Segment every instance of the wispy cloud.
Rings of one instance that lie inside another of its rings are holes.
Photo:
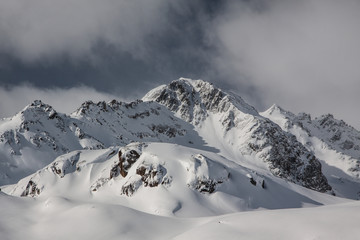
[[[84,101],[91,100],[95,102],[99,101],[122,100],[117,96],[106,93],[99,92],[92,88],[84,86],[75,87],[68,89],[55,88],[51,89],[41,89],[27,85],[21,85],[10,89],[0,88],[0,118],[11,117],[33,101],[39,99],[48,104],[54,107],[54,109],[60,112],[69,114],[77,109]]]
[[[357,92],[360,87],[360,27],[360,2],[356,0],[297,0],[211,1],[123,0],[61,0],[1,0],[0,5],[0,68],[0,85],[15,86],[27,80],[38,87],[54,89],[52,86],[71,87],[83,84],[112,93],[118,92],[126,96],[140,94],[159,84],[181,77],[203,78],[235,89],[257,107],[264,108],[275,102],[292,111],[307,111],[317,115],[330,112],[360,128],[358,105],[360,96]],[[0,97],[16,102],[16,97],[9,96],[18,88],[14,88],[8,92],[3,89]],[[32,99],[42,90],[34,88]],[[6,109],[5,103],[1,103],[1,110]],[[25,101],[20,104],[16,105],[22,108]],[[14,63],[7,61],[8,56]],[[132,90],[137,94],[129,94]]]
[[[227,70],[233,74],[229,80],[236,84],[240,79],[254,85],[259,90],[267,105],[275,102],[291,110],[298,111],[309,111],[317,115],[328,112],[333,112],[337,117],[345,119],[358,127],[360,114],[358,110],[360,82],[360,27],[360,2],[355,0],[338,1],[334,0],[304,0],[296,1],[275,0],[271,1],[257,1],[253,4],[234,2],[229,6],[227,13],[220,18],[216,30],[223,47],[222,54],[217,58],[218,62],[227,65]]]
[[[25,0],[1,0],[0,5],[0,51],[13,55],[25,61],[31,61],[49,59],[66,55],[74,59],[86,56],[91,57],[95,46],[102,42],[112,45],[116,48],[131,52],[140,56],[146,53],[146,49],[148,38],[161,32],[166,25],[164,18],[168,5],[166,0],[134,0],[130,1],[122,0],[117,1],[109,0],[98,1],[94,0],[65,0],[61,1],[35,0],[30,2]]]

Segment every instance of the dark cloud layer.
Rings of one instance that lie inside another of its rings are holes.
[[[177,1],[155,0],[143,1],[139,0],[131,1],[93,1],[77,0],[56,1],[38,0],[31,4],[21,0],[5,0],[0,3],[0,37],[0,69],[1,85],[15,85],[21,82],[28,82],[39,87],[67,87],[79,84],[85,84],[100,90],[121,94],[127,94],[132,89],[137,89],[141,92],[157,84],[183,76],[198,78],[204,77],[211,64],[211,57],[216,49],[209,36],[210,22],[217,14],[223,5],[215,1]]]
[[[356,0],[339,1],[335,0],[303,0],[297,1],[275,0],[259,2],[264,4],[251,5],[242,3],[232,3],[229,7],[226,19],[222,19],[217,26],[218,35],[224,47],[223,54],[219,58],[219,62],[225,62],[229,68],[228,73],[234,76],[243,75],[243,80],[251,82],[261,94],[268,106],[274,102],[294,111],[308,111],[316,115],[332,112],[336,117],[341,118],[360,128],[358,104],[360,100],[360,70],[358,66],[360,62],[360,2]],[[236,78],[229,78],[229,81],[237,82]]]
[[[1,0],[0,5],[0,83],[2,94],[0,101],[10,101],[12,94],[20,91],[38,98],[46,92],[57,93],[59,99],[70,88],[74,94],[77,88],[82,95],[84,86],[89,98],[110,95],[128,99],[140,97],[152,87],[180,77],[201,78],[237,92],[262,111],[275,102],[293,111],[307,111],[317,115],[330,112],[360,128],[358,105],[360,101],[360,69],[357,65],[360,61],[360,31],[358,27],[360,20],[360,3],[356,0],[245,0],[241,1],[231,0],[218,1],[214,0],[185,1],[151,0],[102,0],[65,0],[61,1],[37,0]],[[4,116],[5,109],[3,104],[0,109]],[[25,86],[31,86],[28,94]]]

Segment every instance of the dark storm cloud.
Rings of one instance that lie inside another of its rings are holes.
[[[31,2],[23,0],[2,0],[0,4],[0,74],[1,96],[0,117],[9,116],[34,99],[43,99],[59,110],[68,112],[76,107],[85,99],[96,99],[100,96],[114,95],[132,100],[139,98],[151,88],[181,76],[210,79],[206,77],[211,70],[212,56],[216,49],[211,33],[211,22],[221,11],[225,2],[204,0],[200,1],[134,0],[130,1],[122,0],[118,1],[72,0],[57,1],[37,0]],[[73,97],[77,93],[82,97],[62,98],[70,88]],[[89,86],[85,92],[83,86]]]
[[[111,94],[129,99],[137,98],[153,87],[179,77],[202,78],[235,91],[261,110],[275,102],[292,111],[307,111],[317,115],[330,112],[360,128],[358,107],[360,83],[360,29],[360,3],[356,0],[246,0],[242,1],[190,0],[173,1],[163,0],[102,0],[52,0],[1,0],[0,5],[0,83],[3,92],[16,93],[21,90],[26,91],[26,87],[15,87],[21,84],[31,84],[31,94],[38,96],[55,88],[60,100],[63,90],[71,88],[81,94],[83,85],[89,87],[88,98],[100,94],[107,95]],[[8,102],[12,95],[6,95]]]
[[[236,76],[242,76],[242,81],[247,81],[255,86],[269,106],[274,102],[294,111],[308,111],[316,115],[332,112],[336,117],[342,118],[360,129],[358,104],[360,100],[360,64],[360,2],[356,0],[339,1],[335,0],[274,0],[272,1],[258,1],[248,4],[233,2],[229,6],[226,17],[222,16],[217,25],[217,32],[223,47],[223,54],[219,56],[218,62],[226,65],[228,74],[234,76],[227,79],[237,84]]]
[[[215,48],[208,35],[211,21],[221,9],[223,4],[216,1],[200,1],[134,0],[130,1],[122,0],[118,1],[106,0],[102,1],[90,0],[70,0],[58,1],[38,0],[30,2],[23,0],[5,0],[0,2],[0,77],[2,85],[15,85],[21,82],[28,82],[39,87],[50,87],[54,86],[67,87],[82,84],[94,87],[102,91],[124,94],[129,93],[129,89],[139,89],[140,94],[159,83],[183,76],[198,78],[203,77],[208,70],[211,63],[211,56]]]

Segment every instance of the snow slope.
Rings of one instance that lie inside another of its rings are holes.
[[[208,216],[259,209],[293,208],[307,206],[314,206],[345,201],[330,195],[318,193],[278,178],[269,173],[263,175],[241,166],[232,160],[223,157],[215,153],[168,143],[135,143],[122,147],[114,147],[102,150],[84,150],[71,152],[61,156],[44,168],[12,185],[2,188],[3,192],[16,196],[43,198],[54,196],[60,196],[79,201],[84,200],[101,203],[118,204],[156,215],[190,217]]]
[[[60,197],[52,197],[41,199],[18,198],[9,196],[0,192],[0,231],[2,240],[14,240],[27,239],[31,240],[54,239],[110,239],[179,239],[267,239],[271,240],[304,239],[335,240],[339,239],[348,240],[356,239],[360,232],[358,225],[360,218],[359,214],[353,214],[360,211],[360,206],[359,202],[344,203],[311,208],[272,210],[239,213],[201,218],[180,218],[157,216],[134,210],[120,205],[79,202]]]

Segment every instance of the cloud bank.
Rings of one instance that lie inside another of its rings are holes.
[[[217,59],[220,64],[226,64],[233,77],[228,79],[236,84],[237,78],[255,85],[261,94],[268,107],[273,101],[293,111],[309,111],[317,115],[329,112],[333,112],[337,117],[345,119],[360,128],[358,104],[360,100],[360,70],[359,66],[360,60],[360,2],[355,0],[338,1],[334,0],[304,0],[296,1],[274,0],[272,1],[255,1],[257,4],[249,4],[234,2],[230,4],[226,16],[222,16],[216,28],[218,36],[223,46],[223,54]]]
[[[360,115],[357,104],[360,100],[360,69],[358,65],[360,61],[360,2],[356,0],[246,0],[242,1],[228,0],[223,1],[207,0],[192,1],[142,0],[61,0],[1,0],[0,5],[0,86],[10,86],[11,91],[1,90],[11,102],[10,92],[15,94],[16,85],[31,82],[34,96],[44,89],[67,89],[81,85],[100,91],[99,96],[107,92],[113,95],[135,99],[153,87],[180,77],[201,78],[215,83],[221,87],[235,90],[252,104],[263,110],[274,102],[294,112],[306,111],[316,115],[331,112],[360,129]],[[16,102],[16,95],[11,101]],[[7,107],[2,105],[0,111]]]
[[[22,110],[27,105],[34,101],[39,99],[48,104],[54,107],[56,111],[69,114],[76,110],[84,101],[91,100],[95,102],[102,101],[121,100],[119,97],[106,93],[99,92],[92,88],[84,86],[75,87],[68,89],[55,88],[51,89],[41,89],[27,85],[21,85],[10,89],[0,88],[0,118],[10,117]]]
[[[96,45],[103,42],[121,50],[131,51],[135,55],[141,56],[146,53],[147,37],[158,34],[165,26],[166,22],[163,18],[167,0],[150,0],[146,1],[136,0],[128,1],[122,0],[118,1],[108,0],[99,1],[95,0],[64,0],[60,1],[52,0],[35,0],[30,2],[25,0],[1,0],[0,5],[0,51],[13,55],[24,61],[33,61],[60,57],[64,55],[75,59],[87,57],[91,58],[95,54],[94,49]]]

